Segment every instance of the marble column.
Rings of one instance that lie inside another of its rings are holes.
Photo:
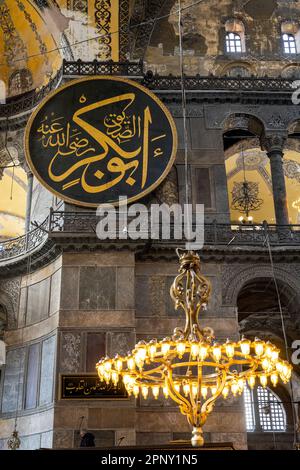
[[[289,220],[287,202],[287,198],[283,164],[283,157],[284,155],[283,150],[286,139],[286,136],[276,134],[276,135],[265,135],[262,141],[263,147],[267,152],[270,162],[272,182],[274,204],[276,221],[277,225],[289,225]]]

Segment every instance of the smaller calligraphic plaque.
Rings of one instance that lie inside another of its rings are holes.
[[[71,81],[50,94],[37,108],[28,121],[25,136],[25,144],[26,158],[33,173],[47,189],[62,199],[77,205],[95,207],[101,204],[119,204],[119,197],[126,198],[129,203],[141,198],[152,191],[166,176],[171,168],[175,158],[177,147],[177,132],[172,116],[168,110],[155,94],[134,81],[110,76],[98,76]]]
[[[98,375],[82,374],[74,374],[72,375],[61,375],[60,388],[60,399],[124,399],[128,399],[128,395],[122,381],[119,381],[117,385],[111,383],[107,384],[99,379]]]

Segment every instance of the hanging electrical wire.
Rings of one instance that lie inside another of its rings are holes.
[[[289,360],[289,352],[288,341],[286,332],[286,328],[284,318],[280,293],[280,292],[276,276],[273,258],[271,246],[268,232],[266,227],[264,227],[265,235],[265,242],[267,246],[270,261],[271,269],[272,276],[276,292],[277,299],[281,322],[284,343],[285,347],[286,359]],[[298,402],[294,399],[294,392],[292,380],[288,383],[289,390],[290,388],[291,404],[293,421],[294,443],[293,442],[295,450],[299,446],[297,435],[297,426],[298,422],[294,406],[293,405]]]
[[[184,142],[184,153],[185,175],[185,202],[187,207],[187,211],[186,215],[187,219],[188,234],[187,235],[190,240],[190,234],[191,224],[189,206],[189,167],[188,162],[189,144],[187,124],[187,111],[186,92],[185,85],[184,64],[183,43],[182,45],[183,32],[182,11],[181,4],[181,0],[179,0],[178,20],[179,42],[180,73],[181,81],[182,104],[183,126],[184,136],[183,134]]]

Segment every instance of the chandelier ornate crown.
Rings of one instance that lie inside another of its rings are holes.
[[[228,340],[223,344],[216,344],[213,330],[209,327],[201,329],[198,320],[199,311],[205,309],[211,292],[210,282],[200,273],[200,260],[198,254],[188,251],[179,256],[180,265],[179,272],[170,289],[170,294],[175,303],[175,308],[184,310],[186,318],[185,329],[175,328],[173,335],[160,340],[154,339],[149,342],[140,341],[126,357],[104,358],[99,361],[97,367],[99,378],[107,383],[117,384],[121,377],[129,395],[137,398],[140,393],[145,400],[151,395],[157,399],[161,393],[177,403],[182,414],[186,416],[193,430],[191,442],[193,446],[202,446],[204,442],[202,428],[211,412],[217,399],[222,395],[225,400],[231,392],[234,396],[241,394],[246,384],[252,389],[258,381],[265,388],[269,381],[276,387],[279,377],[285,384],[290,380],[292,368],[288,362],[279,358],[279,349],[271,343],[256,338],[252,341],[243,337],[238,343]]]

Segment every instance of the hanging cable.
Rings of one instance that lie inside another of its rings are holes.
[[[10,200],[14,199],[13,198],[13,194],[14,182],[14,178],[15,166],[13,166],[12,174],[11,187],[10,196]]]
[[[266,227],[264,227],[265,235],[265,241],[267,245],[269,256],[271,268],[272,275],[275,287],[279,310],[281,321],[282,330],[285,347],[286,359],[289,360],[288,342],[287,337],[285,323],[283,313],[281,298],[278,284],[275,272],[273,257],[270,242],[269,235],[267,231]],[[298,444],[297,433],[297,418],[295,410],[293,404],[297,403],[294,398],[294,393],[292,381],[290,381],[288,386],[290,390],[292,414],[293,418],[294,443],[294,448],[296,448]]]
[[[178,20],[179,42],[180,73],[181,81],[182,107],[184,137],[184,151],[185,173],[185,203],[187,206],[187,216],[188,236],[190,236],[190,214],[188,206],[189,204],[189,177],[188,154],[188,146],[189,138],[188,140],[187,119],[187,112],[186,91],[185,87],[184,64],[184,58],[182,41],[183,31],[182,15],[181,0],[179,0]]]

